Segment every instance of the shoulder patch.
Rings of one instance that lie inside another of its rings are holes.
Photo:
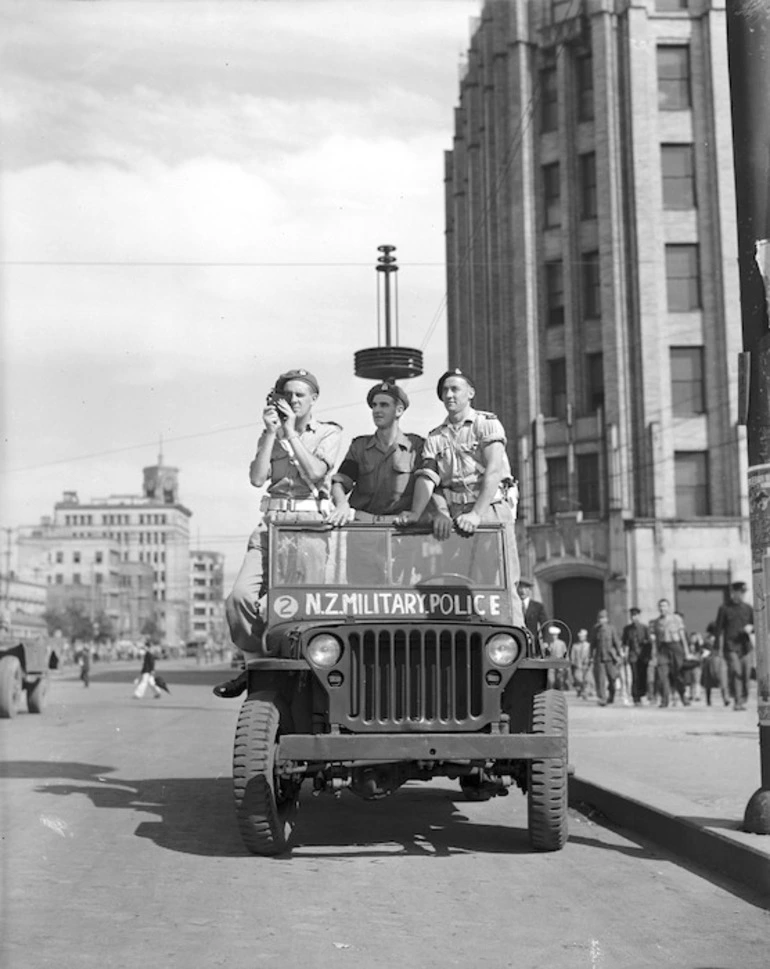
[[[499,420],[496,414],[491,412],[481,411],[477,411],[475,415],[479,418],[486,419]]]
[[[428,432],[428,436],[436,434],[441,433],[445,425],[442,423]]]

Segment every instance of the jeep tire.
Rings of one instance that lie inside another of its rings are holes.
[[[18,657],[14,655],[5,655],[0,660],[0,717],[5,719],[15,717],[19,709],[23,684],[22,668]]]
[[[27,707],[30,714],[41,714],[44,708],[49,685],[49,679],[48,674],[44,673],[35,681],[26,685],[27,701]]]
[[[561,758],[535,759],[529,762],[527,774],[528,824],[529,840],[534,849],[540,851],[552,851],[562,849],[568,838],[568,763],[566,756]],[[567,737],[567,705],[563,692],[549,689],[535,695],[533,699],[530,732],[534,734],[557,734]]]
[[[249,695],[242,705],[236,729],[233,759],[233,778],[237,820],[243,843],[250,852],[257,855],[275,855],[287,850],[297,811],[300,782],[283,780],[275,775],[275,758],[280,734],[291,731],[289,711],[276,693],[266,691]]]

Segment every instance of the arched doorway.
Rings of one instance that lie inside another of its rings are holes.
[[[590,632],[596,621],[597,614],[604,606],[604,585],[601,579],[577,576],[555,581],[552,587],[553,617],[562,621],[570,628],[574,641],[580,628],[585,628]]]

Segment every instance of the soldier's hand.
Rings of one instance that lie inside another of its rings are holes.
[[[443,541],[447,539],[451,536],[453,529],[453,523],[450,516],[442,514],[438,514],[433,519],[433,533],[436,538]]]
[[[354,520],[355,515],[355,511],[350,507],[349,502],[345,501],[332,509],[327,518],[328,523],[335,527],[343,525]]]
[[[273,433],[277,433],[281,425],[276,408],[272,406],[268,406],[264,410],[262,415],[266,430]]]
[[[458,516],[455,523],[458,530],[463,534],[474,534],[480,522],[480,517],[478,513],[472,511]]]
[[[395,524],[402,525],[414,524],[419,520],[419,516],[410,511],[403,511],[395,520]]]

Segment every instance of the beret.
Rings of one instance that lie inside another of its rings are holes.
[[[442,395],[444,382],[450,377],[457,376],[462,378],[475,390],[475,385],[473,379],[459,368],[454,368],[454,369],[446,371],[439,379],[437,386],[437,395],[440,399]]]
[[[313,393],[318,394],[319,390],[318,382],[315,376],[305,369],[293,369],[281,374],[276,381],[275,386],[275,390],[280,393],[287,382],[294,380],[304,381],[311,389]]]
[[[366,399],[369,406],[373,406],[374,399],[377,394],[384,394],[390,396],[394,401],[403,405],[404,409],[408,408],[410,401],[405,391],[392,381],[385,381],[375,385],[368,391]]]

